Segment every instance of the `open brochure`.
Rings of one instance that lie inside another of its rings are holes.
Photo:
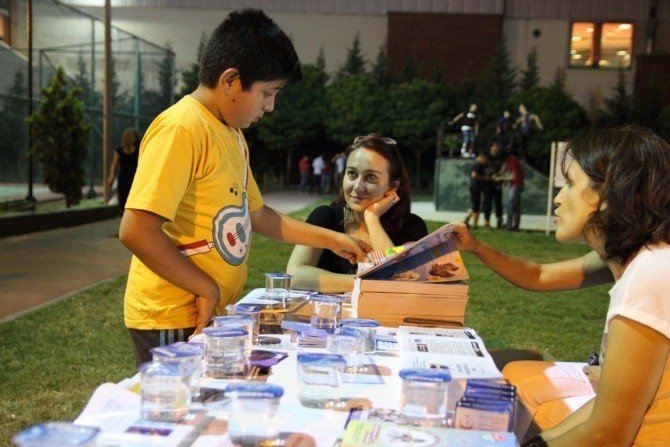
[[[433,328],[406,326],[399,326],[397,335],[403,366],[410,368],[421,368],[440,369],[449,371],[453,379],[462,379],[475,378],[490,379],[503,377],[486,349],[482,339],[470,328],[449,329],[445,328]]]
[[[443,282],[461,281],[469,277],[455,244],[451,239],[453,232],[453,224],[446,224],[418,241],[393,250],[386,256],[379,256],[373,257],[374,261],[370,264],[359,269],[357,276],[366,279],[380,279],[410,281]]]

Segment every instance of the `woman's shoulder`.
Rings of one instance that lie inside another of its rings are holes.
[[[331,227],[343,220],[344,211],[342,205],[319,205],[311,211],[306,222],[318,225]]]

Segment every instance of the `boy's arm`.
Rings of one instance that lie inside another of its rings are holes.
[[[345,234],[313,225],[280,213],[263,204],[259,209],[250,212],[253,231],[267,237],[295,244],[306,245],[317,248],[326,248],[347,259],[353,264],[365,260],[365,252],[370,250],[364,242],[356,240]]]
[[[119,237],[122,243],[131,250],[133,254],[155,273],[174,285],[195,295],[198,315],[195,334],[199,333],[208,325],[220,296],[219,288],[215,280],[191,262],[178,250],[162,230],[162,225],[166,220],[159,215],[146,211],[135,209],[126,209],[121,222],[119,232]]]

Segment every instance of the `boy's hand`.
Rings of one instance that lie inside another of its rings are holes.
[[[368,244],[361,240],[355,239],[343,233],[336,233],[335,244],[330,250],[349,261],[350,263],[355,264],[360,261],[361,262],[365,261],[367,252],[371,251],[373,249]]]
[[[454,222],[453,225],[455,238],[454,241],[457,245],[458,249],[471,252],[475,252],[479,246],[479,241],[473,237],[469,230],[468,226],[462,222]]]
[[[196,296],[195,302],[196,300],[197,316],[195,332],[192,335],[196,335],[202,332],[204,328],[208,326],[213,316],[216,306],[218,302],[218,298],[210,298],[203,296]]]
[[[379,218],[385,213],[400,200],[398,195],[396,189],[391,189],[378,201],[372,204],[365,209],[364,214],[372,213],[374,215]]]

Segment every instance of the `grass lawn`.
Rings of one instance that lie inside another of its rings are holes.
[[[16,320],[0,324],[0,338],[4,341],[0,349],[0,446],[11,446],[11,437],[25,427],[48,420],[73,420],[83,408],[95,388],[103,382],[116,382],[135,373],[130,339],[123,324],[122,300],[126,277],[121,277],[81,292],[68,299],[31,313]],[[590,351],[598,350],[608,301],[607,286],[576,292],[531,293],[517,289],[498,277],[480,263],[474,256],[464,253],[463,257],[471,278],[469,282],[471,294],[466,315],[466,324],[476,329],[486,342],[488,348],[524,348],[545,351],[562,360],[583,362]],[[588,251],[586,246],[567,246],[556,243],[552,236],[534,232],[507,233],[489,229],[479,229],[476,236],[506,251],[540,261],[560,260],[580,255]],[[293,247],[255,235],[250,255],[249,278],[244,293],[264,285],[264,272],[283,270]],[[308,209],[294,214],[301,218],[307,217]],[[441,223],[430,222],[430,229],[436,229]]]

